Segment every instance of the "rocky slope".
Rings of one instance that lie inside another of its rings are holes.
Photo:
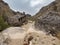
[[[28,19],[27,21],[28,17],[31,17],[31,15],[27,14],[24,13],[26,12],[21,13],[17,11],[18,12],[16,12],[11,9],[10,9],[9,5],[2,0],[0,0],[0,15],[1,19],[0,17],[0,28],[2,29],[0,29],[1,30],[5,29],[7,27],[9,26],[7,25],[12,26],[20,26],[24,24],[22,23],[27,23]],[[1,28],[1,26],[2,27],[5,27],[3,28]],[[2,21],[3,21],[3,22],[2,23]],[[6,24],[6,27],[5,26]]]
[[[60,38],[60,1],[58,0],[56,0],[50,4],[49,5],[44,7],[34,16],[35,20],[35,27],[40,30],[47,32],[49,34],[53,34],[51,35],[56,36]]]
[[[60,33],[60,14],[59,14],[56,12],[50,12],[45,15],[41,16],[40,17],[35,23],[35,27],[43,31],[50,33],[54,36],[56,36],[57,33]]]
[[[60,1],[59,0],[55,0],[55,1],[44,7],[42,7],[42,9],[33,17],[37,18],[41,16],[42,15],[44,15],[51,11],[57,12],[60,13]]]

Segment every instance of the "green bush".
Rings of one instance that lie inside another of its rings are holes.
[[[5,21],[4,23],[4,18],[3,20],[2,16],[0,16],[0,31],[1,31],[9,27],[9,26]]]

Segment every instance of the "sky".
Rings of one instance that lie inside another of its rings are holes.
[[[35,15],[42,7],[47,5],[54,1],[55,0],[3,0],[8,3],[11,9],[16,11],[25,12],[32,15]]]

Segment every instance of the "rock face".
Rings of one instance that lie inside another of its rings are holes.
[[[53,35],[59,32],[60,32],[60,14],[59,14],[56,12],[50,12],[45,15],[41,16],[40,17],[35,23],[36,28],[37,28],[41,30],[44,29],[42,30],[50,33]]]
[[[26,31],[24,28],[16,27],[11,27],[7,29],[1,32],[3,33],[0,33],[0,45],[60,45],[60,40],[57,38],[50,35],[46,35],[44,32],[40,31],[36,31],[36,30],[32,28],[34,30],[30,30],[30,29]],[[42,37],[42,35],[43,35],[43,36]],[[47,42],[48,42],[48,43],[47,44]]]
[[[50,4],[49,5],[44,7],[35,15],[36,21],[35,20],[36,24],[35,22],[35,27],[39,29],[43,29],[43,31],[47,32],[53,35],[57,35],[55,36],[59,35],[60,36],[59,32],[60,34],[60,0],[56,0]]]

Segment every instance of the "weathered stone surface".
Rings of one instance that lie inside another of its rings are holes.
[[[35,27],[41,30],[44,29],[42,30],[50,33],[53,35],[54,35],[59,32],[60,32],[60,14],[57,12],[50,12],[45,15],[39,17],[35,24]]]
[[[57,38],[50,35],[46,35],[45,32],[40,31],[36,31],[33,27],[31,27],[27,30],[24,29],[19,27],[11,27],[3,31],[2,32],[1,34],[3,35],[0,35],[1,36],[0,39],[0,45],[55,45],[53,44],[57,45],[60,45],[60,40]],[[31,29],[31,30],[30,31],[30,29]],[[43,35],[43,36],[42,37],[42,35]]]
[[[44,7],[34,16],[36,21],[35,20],[36,23],[35,24],[38,29],[43,29],[43,31],[49,32],[53,35],[57,34],[57,32],[60,37],[60,33],[59,35],[60,31],[60,0],[56,0],[54,1],[48,5]]]
[[[7,29],[2,32],[3,35],[5,39],[4,42],[8,45],[23,45],[23,40],[25,35],[24,34],[24,29],[23,29],[19,27],[11,27]]]
[[[3,45],[3,39],[4,41],[3,37],[4,38],[2,34],[0,32],[0,45]]]
[[[14,15],[16,16],[12,16],[7,19],[8,24],[12,26],[19,26],[23,25],[23,23],[27,22],[26,15]]]

